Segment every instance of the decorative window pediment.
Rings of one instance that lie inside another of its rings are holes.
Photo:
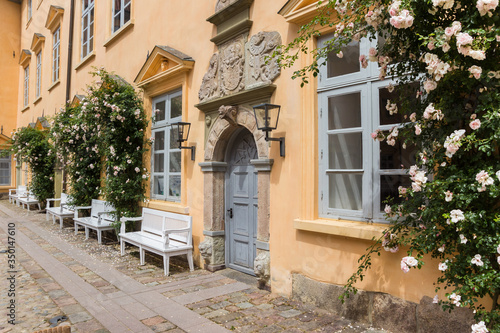
[[[51,5],[48,14],[45,26],[48,29],[53,33],[56,28],[58,27],[63,15],[64,11],[63,7],[55,6]]]
[[[38,53],[38,52],[41,48],[41,47],[45,40],[45,36],[39,33],[34,33],[31,45],[31,49],[34,53]]]
[[[82,95],[76,94],[73,98],[70,105],[72,106],[70,107],[75,107],[79,105],[84,98],[86,96]]]
[[[287,22],[301,25],[307,23],[311,19],[317,14],[318,6],[318,0],[288,0],[284,6],[279,10],[278,14],[282,15],[286,20]],[[325,6],[324,2],[321,6]]]
[[[34,128],[40,130],[45,130],[50,128],[50,124],[49,123],[45,117],[38,117],[36,122],[34,124]]]
[[[25,49],[24,48],[21,52],[19,64],[23,67],[25,67],[30,64],[29,63],[31,59],[31,53],[29,50]]]
[[[167,80],[177,75],[191,70],[194,65],[194,59],[187,55],[170,47],[156,45],[148,58],[142,67],[134,81],[139,87],[144,87],[151,83]]]

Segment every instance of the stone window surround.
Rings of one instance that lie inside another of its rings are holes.
[[[270,214],[270,176],[273,163],[273,159],[269,159],[269,145],[265,140],[264,134],[257,129],[254,115],[251,107],[240,105],[236,114],[231,121],[218,117],[215,121],[208,135],[205,147],[204,162],[199,164],[204,175],[204,240],[200,245],[200,252],[205,262],[205,270],[214,271],[225,268],[225,207],[219,203],[225,202],[225,184],[227,164],[225,160],[226,151],[231,137],[240,126],[244,127],[252,133],[255,140],[259,158],[251,161],[258,172],[258,203],[257,232],[257,251],[254,266],[260,285],[264,287],[269,286],[269,236]]]

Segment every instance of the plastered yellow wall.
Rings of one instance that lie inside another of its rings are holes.
[[[199,102],[198,93],[212,54],[218,50],[210,40],[216,33],[216,27],[205,20],[214,13],[217,0],[147,0],[147,5],[141,0],[133,0],[132,21],[117,34],[111,35],[111,1],[98,0],[95,5],[94,52],[84,60],[80,58],[81,12],[81,1],[76,1],[70,97],[79,94],[85,95],[85,86],[93,81],[89,73],[93,67],[103,67],[132,83],[146,60],[147,54],[157,45],[167,45],[194,58],[195,64],[182,81],[184,106],[183,120],[192,124],[188,145],[196,145],[196,160],[191,162],[188,150],[183,152],[182,173],[183,193],[181,203],[149,202],[150,207],[190,214],[193,218],[193,233],[196,261],[201,264],[197,246],[203,239],[203,175],[197,163],[203,162],[205,114],[193,106]],[[270,158],[274,159],[271,175],[270,245],[273,291],[288,295],[292,292],[291,274],[299,273],[319,281],[342,285],[357,267],[357,260],[371,242],[355,237],[357,228],[351,231],[349,222],[342,222],[347,235],[341,236],[320,232],[301,230],[296,227],[296,220],[317,220],[317,101],[315,80],[305,88],[300,88],[300,82],[290,79],[294,70],[301,66],[299,62],[295,67],[283,70],[274,83],[278,86],[270,102],[282,106],[278,128],[272,135],[286,137],[286,157],[279,157],[279,143],[270,143]],[[22,4],[21,43],[20,49],[29,48],[35,31],[47,37],[43,48],[43,71],[42,98],[34,104],[35,55],[31,58],[30,107],[22,112],[22,81],[18,85],[18,125],[25,126],[41,115],[52,115],[65,103],[70,9],[70,0],[43,0],[38,7],[34,0],[33,19],[27,23],[26,0]],[[397,254],[385,254],[373,261],[373,267],[360,287],[364,289],[385,292],[412,301],[419,301],[423,295],[434,296],[432,284],[437,273],[437,263],[429,263],[423,270],[402,274],[398,262],[405,255],[402,251]],[[253,22],[249,37],[261,31],[278,31],[285,44],[296,38],[297,25],[286,21],[278,12],[286,1],[255,0],[250,10],[250,17]],[[61,62],[60,83],[48,90],[50,83],[52,36],[45,23],[50,5],[57,5],[64,8],[61,24]],[[144,99],[147,112],[151,115],[151,99],[163,91],[159,89],[156,93],[146,93]],[[18,74],[22,79],[22,69],[19,65]],[[309,60],[304,57],[302,65]]]
[[[0,51],[0,72],[2,75],[2,85],[0,91],[0,125],[2,129],[0,136],[0,149],[4,148],[11,134],[17,126],[17,105],[18,83],[19,77],[18,75],[20,44],[21,12],[21,5],[7,1],[2,1],[0,4],[0,13],[2,13],[2,20],[0,20]],[[15,188],[15,162],[12,158],[11,165],[11,182],[10,186],[0,186],[0,193],[8,192],[8,188]]]

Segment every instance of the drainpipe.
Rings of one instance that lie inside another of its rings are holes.
[[[69,37],[68,50],[67,76],[66,89],[66,96],[65,105],[70,99],[71,78],[72,68],[72,59],[73,47],[72,49],[73,44],[74,22],[75,0],[71,0],[70,17]]]
[[[71,0],[70,11],[70,20],[69,33],[68,52],[67,72],[66,87],[66,94],[65,105],[70,99],[70,95],[72,71],[72,65],[73,43],[74,26],[75,6],[75,0]],[[64,166],[64,162],[63,160],[62,173],[62,192],[66,191],[66,183],[67,178]]]

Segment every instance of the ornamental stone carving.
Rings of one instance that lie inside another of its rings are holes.
[[[204,241],[199,244],[199,250],[202,257],[207,265],[211,264],[212,254],[212,243],[209,239],[205,239]]]
[[[218,0],[216,6],[215,11],[216,13],[227,7],[233,3],[234,3],[238,0]]]
[[[269,56],[276,50],[277,46],[281,45],[281,38],[279,32],[260,32],[252,36],[247,44],[247,49],[249,54],[248,65],[248,70],[249,74],[248,81],[248,85],[252,85],[258,83],[262,83],[269,84],[279,76],[280,72],[280,68],[276,59],[269,59]]]
[[[256,274],[259,284],[259,288],[265,288],[269,284],[270,276],[270,256],[268,251],[264,251],[258,254],[254,262],[254,273]]]
[[[225,45],[220,52],[220,74],[222,95],[227,95],[238,92],[244,89],[245,84],[243,79],[244,75],[244,62],[245,64],[243,41],[241,38]]]
[[[236,118],[238,113],[238,109],[237,106],[226,106],[222,105],[219,109],[219,118],[227,120],[230,124],[234,126],[238,126]]]
[[[199,98],[200,102],[219,96],[218,89],[218,74],[219,60],[218,53],[215,53],[210,60],[209,67],[207,71],[202,80],[201,86],[199,92]]]

